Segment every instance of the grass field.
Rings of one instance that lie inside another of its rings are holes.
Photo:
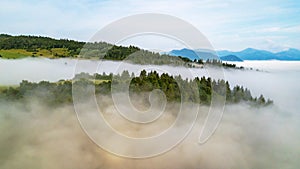
[[[4,50],[0,50],[0,54],[1,58],[10,59],[15,59],[27,57],[40,57],[55,58],[64,57],[68,57],[70,56],[70,52],[65,48],[54,48],[50,50],[43,49],[39,49],[35,51],[31,52],[24,49],[14,49]]]
[[[10,87],[15,88],[19,86],[20,85],[15,85],[1,86],[0,84],[0,92],[1,92],[9,88]]]
[[[13,59],[27,57],[27,56],[31,56],[31,53],[26,51],[27,50],[16,49],[13,49],[9,50],[0,50],[1,59],[2,58]]]

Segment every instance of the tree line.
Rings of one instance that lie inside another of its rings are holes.
[[[76,55],[79,54],[80,50],[84,45],[86,43],[67,39],[55,39],[47,37],[37,36],[27,36],[23,35],[17,36],[13,36],[4,34],[0,34],[0,49],[8,50],[9,49],[24,49],[28,51],[32,52],[36,51],[40,49],[45,49],[50,50],[54,48],[65,48],[69,50],[70,56]]]
[[[29,97],[34,97],[47,104],[52,105],[58,105],[66,103],[72,103],[72,85],[76,85],[76,90],[80,90],[84,91],[88,85],[95,85],[95,93],[98,95],[110,95],[113,87],[123,83],[129,83],[129,91],[130,95],[150,92],[155,89],[159,89],[163,91],[168,101],[173,102],[192,102],[210,106],[213,93],[217,97],[226,97],[226,102],[232,104],[242,102],[246,102],[253,105],[265,106],[273,103],[271,99],[266,100],[263,95],[256,97],[252,97],[250,90],[241,86],[234,86],[232,89],[227,81],[221,80],[214,80],[209,77],[197,77],[193,79],[184,79],[180,76],[172,76],[166,73],[160,75],[155,71],[147,72],[143,69],[138,77],[126,71],[119,75],[105,74],[98,74],[90,75],[85,73],[77,74],[73,80],[64,80],[54,83],[43,81],[37,83],[26,81],[27,80],[22,81],[18,87],[10,87],[0,91],[0,99],[11,100],[13,101],[18,100],[25,100]],[[114,91],[123,92],[127,89],[118,88]],[[100,80],[100,83],[95,82]]]

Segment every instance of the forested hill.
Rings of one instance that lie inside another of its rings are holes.
[[[28,57],[28,56],[35,57],[60,58],[66,58],[64,57],[73,58],[98,59],[115,60],[125,60],[132,63],[141,64],[146,64],[163,65],[163,64],[179,66],[200,67],[204,64],[212,65],[217,66],[221,66],[227,68],[238,68],[231,64],[226,64],[216,60],[206,61],[205,63],[202,59],[192,61],[188,58],[177,56],[172,56],[165,54],[161,54],[145,50],[139,48],[134,46],[130,46],[126,47],[113,45],[105,42],[81,42],[72,40],[64,39],[54,39],[49,37],[33,36],[27,36],[23,35],[17,36],[13,36],[5,34],[0,34],[0,58],[13,59]]]
[[[23,35],[17,36],[13,36],[4,34],[0,34],[0,57],[5,58],[11,58],[13,59],[31,56],[32,57],[37,57],[39,56],[51,58],[59,58],[70,57],[75,58],[98,59],[100,58],[110,60],[122,60],[126,58],[130,55],[132,55],[129,60],[135,63],[144,64],[167,64],[178,65],[182,64],[186,62],[186,60],[182,60],[180,57],[176,57],[167,55],[161,55],[158,53],[140,49],[140,48],[132,46],[127,47],[123,46],[118,46],[114,45],[104,42],[96,42],[92,43],[80,42],[72,40],[64,39],[55,39],[47,37],[35,36],[27,36]],[[143,57],[139,56],[143,55]]]
[[[0,34],[0,49],[26,49],[31,50],[42,49],[63,48],[65,48],[71,51],[75,51],[82,48],[85,43],[86,42],[80,42],[72,40],[64,39],[54,39],[49,37],[35,36],[27,36],[23,35],[17,36],[13,36],[4,34]]]
[[[97,58],[101,58],[111,60],[122,60],[126,58],[135,52],[142,51],[142,54],[151,55],[160,55],[157,53],[146,51],[134,46],[124,47],[126,46],[118,46],[114,45],[104,42],[96,42],[92,43],[88,42],[81,42],[72,40],[64,39],[54,39],[49,37],[33,36],[27,36],[23,35],[17,36],[13,36],[5,34],[0,34],[0,48],[3,58],[11,58],[4,52],[9,52],[12,54],[16,54],[14,58],[29,56],[59,57],[76,57]],[[175,56],[171,58],[176,58]]]
[[[85,43],[86,42],[80,42],[72,40],[64,39],[54,39],[49,37],[33,36],[27,36],[23,35],[17,36],[13,36],[4,34],[0,34],[0,55],[5,58],[18,58],[30,56],[42,56],[51,58],[60,57],[76,57],[80,52]]]

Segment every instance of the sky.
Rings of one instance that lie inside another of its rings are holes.
[[[150,13],[158,13],[171,15],[187,21],[193,25],[207,37],[215,49],[220,50],[227,50],[238,51],[249,47],[266,50],[274,52],[285,50],[289,48],[296,48],[300,49],[300,2],[296,0],[194,0],[167,0],[163,1],[151,0],[120,0],[116,1],[104,0],[46,0],[42,1],[38,0],[0,0],[0,33],[16,35],[22,34],[48,36],[56,38],[65,38],[84,41],[88,41],[95,33],[105,26],[121,18],[135,14]],[[170,50],[172,46],[164,45],[168,41],[161,41],[161,50]]]

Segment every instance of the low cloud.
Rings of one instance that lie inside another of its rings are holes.
[[[274,100],[274,106],[256,108],[243,103],[238,104],[226,105],[222,121],[213,136],[204,144],[198,144],[199,135],[209,107],[201,107],[196,125],[185,140],[172,150],[159,156],[143,159],[132,159],[119,157],[105,151],[92,142],[82,129],[77,119],[73,105],[63,105],[59,107],[50,107],[39,102],[37,98],[29,98],[23,102],[16,102],[0,101],[0,169],[23,168],[40,168],[55,169],[59,168],[72,169],[107,169],[130,168],[149,168],[162,169],[169,168],[180,169],[184,168],[207,169],[223,168],[228,169],[252,168],[259,169],[280,169],[284,168],[295,169],[299,168],[300,147],[299,143],[300,135],[299,94],[295,91],[299,91],[299,66],[282,62],[281,67],[273,63],[273,67],[267,62],[261,62],[256,68],[263,69],[269,67],[267,71],[253,71],[225,70],[225,76],[230,83],[242,85],[248,88],[256,95],[261,93]],[[171,125],[176,118],[176,104],[169,106],[160,121],[144,128],[140,125],[130,124],[119,115],[110,98],[97,98],[103,103],[101,109],[114,128],[127,135],[137,137],[144,137],[159,133]],[[132,100],[138,109],[143,104],[140,99]],[[114,139],[110,140],[114,145]]]
[[[214,135],[206,143],[201,145],[197,142],[202,124],[205,119],[208,109],[207,107],[201,107],[199,116],[195,127],[186,139],[176,147],[170,151],[162,155],[150,158],[136,160],[127,158],[118,157],[107,152],[100,148],[90,140],[81,128],[77,119],[72,105],[66,105],[56,108],[45,106],[37,101],[31,99],[25,103],[1,103],[0,118],[0,130],[1,134],[0,141],[0,168],[6,169],[17,168],[45,168],[49,169],[66,168],[90,169],[99,168],[111,169],[124,168],[154,168],[158,169],[169,168],[179,169],[186,168],[203,168],[207,169],[220,168],[255,168],[259,169],[272,168],[298,168],[298,162],[300,149],[299,142],[300,137],[299,130],[299,115],[292,113],[287,113],[275,106],[271,106],[260,108],[255,108],[243,103],[234,105],[227,105],[225,109],[223,119]],[[145,129],[140,125],[128,125],[121,116],[116,115],[117,112],[110,99],[106,99],[105,107],[101,107],[112,126],[121,132],[133,136],[142,136],[155,134],[159,133],[171,124],[177,117],[171,113],[175,110],[167,111],[164,117],[160,122],[150,126]],[[110,142],[114,145],[114,139]]]

